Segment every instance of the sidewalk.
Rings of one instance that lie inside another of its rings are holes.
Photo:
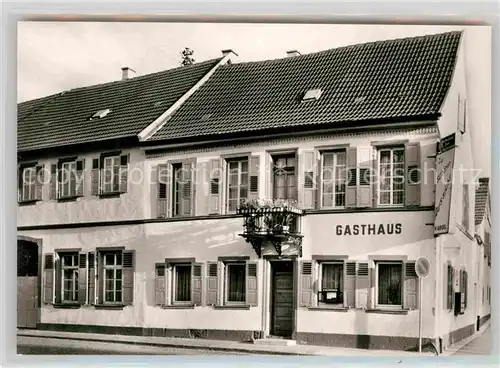
[[[152,337],[98,334],[32,330],[18,330],[17,336],[43,337],[87,341],[111,342],[116,343],[132,344],[165,347],[175,347],[179,348],[208,350],[232,352],[255,354],[290,355],[343,356],[433,356],[435,354],[427,353],[408,352],[395,350],[381,350],[346,348],[305,345],[280,346],[274,345],[258,345],[247,342],[242,342],[215,340],[178,338]]]
[[[488,329],[490,326],[491,320],[488,320],[479,330],[472,335],[446,348],[440,356],[450,356],[455,355],[468,344],[482,336]],[[463,354],[466,355],[470,355],[468,354]],[[488,355],[490,354],[485,354]]]

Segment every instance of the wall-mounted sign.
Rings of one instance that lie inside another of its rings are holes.
[[[342,225],[336,225],[336,235],[342,236],[347,235],[397,235],[402,233],[402,223],[388,223],[386,224],[364,224]]]
[[[430,269],[430,264],[429,260],[425,257],[419,257],[416,262],[415,265],[415,271],[418,277],[421,278],[425,278],[429,275]]]
[[[434,233],[434,235],[448,233],[449,229],[452,187],[454,162],[455,140],[455,134],[451,134],[441,140],[438,144],[438,151],[436,159],[436,185]]]

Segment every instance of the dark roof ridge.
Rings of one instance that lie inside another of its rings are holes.
[[[463,30],[458,31],[452,31],[429,34],[425,35],[411,36],[372,41],[367,42],[363,42],[341,46],[299,55],[291,57],[286,56],[278,58],[273,59],[259,60],[247,61],[235,63],[227,64],[220,67],[226,68],[235,67],[239,65],[277,62],[292,60],[303,59],[309,57],[328,53],[339,50],[352,48],[365,47],[371,45],[375,45],[383,43],[393,43],[413,40],[427,38],[441,37],[446,35],[457,34],[463,34]]]

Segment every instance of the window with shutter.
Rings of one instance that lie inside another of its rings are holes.
[[[128,169],[128,155],[102,155],[100,161],[100,167],[101,171],[100,180],[100,195],[111,195],[126,192]]]
[[[222,187],[221,189],[222,181],[222,164],[221,159],[217,158],[210,161],[208,166],[209,170],[210,186],[208,199],[209,198],[208,210],[210,214],[217,214],[221,213],[221,197]]]
[[[42,199],[42,195],[43,181],[40,182],[41,177],[41,173],[43,173],[43,166],[34,164],[29,166],[21,166],[19,172],[19,202],[33,202]]]
[[[376,262],[376,281],[377,283],[376,294],[377,292],[376,301],[378,307],[402,307],[402,297],[403,271],[401,262]]]
[[[319,287],[318,294],[318,303],[321,305],[344,305],[344,263],[336,261],[321,261],[319,265],[319,278],[318,283]]]
[[[273,184],[273,199],[286,200],[297,200],[297,185],[296,168],[296,154],[289,154],[287,155],[276,155],[272,156],[273,166],[272,170],[273,174],[272,180]]]
[[[339,150],[337,151],[326,151],[322,152],[321,157],[321,206],[327,208],[344,207],[345,205],[346,188],[347,180],[347,171],[346,150]]]
[[[392,148],[382,148],[378,150],[378,164],[379,168],[378,175],[379,180],[378,189],[378,205],[395,206],[404,205],[405,177],[405,172],[404,168],[405,164],[405,151],[404,147],[394,147]]]
[[[236,211],[241,202],[249,198],[249,186],[250,182],[249,175],[249,165],[248,158],[240,158],[238,159],[232,159],[227,161],[227,211],[233,213]],[[253,189],[258,191],[258,179],[256,183],[254,178]]]
[[[79,287],[80,283],[79,276],[80,265],[78,252],[63,252],[59,254],[60,267],[58,271],[62,273],[58,277],[62,284],[62,288],[57,291],[62,293],[56,297],[63,303],[72,303],[79,302]]]

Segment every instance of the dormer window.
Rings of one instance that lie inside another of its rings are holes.
[[[320,89],[311,89],[306,92],[303,97],[302,102],[317,100],[320,98],[322,94],[322,90]]]
[[[111,109],[103,109],[98,111],[90,117],[90,120],[96,119],[100,119],[103,118],[108,115],[111,111]]]

